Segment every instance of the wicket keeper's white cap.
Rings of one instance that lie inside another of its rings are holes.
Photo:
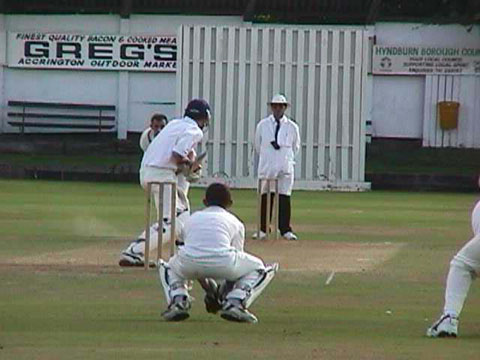
[[[281,104],[288,105],[288,102],[285,96],[281,94],[277,94],[273,96],[271,101],[270,101],[269,105],[274,104]]]

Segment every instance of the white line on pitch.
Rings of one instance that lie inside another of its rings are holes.
[[[335,273],[335,271],[332,271],[328,277],[325,283],[326,286],[328,286],[332,281],[334,277]]]

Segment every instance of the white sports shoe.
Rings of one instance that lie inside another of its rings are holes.
[[[266,233],[262,231],[258,232],[260,233],[255,232],[252,236],[252,239],[264,240],[266,237]]]
[[[458,333],[458,318],[452,316],[447,314],[445,314],[440,317],[440,319],[431,326],[427,331],[426,335],[429,337],[457,337]]]
[[[119,263],[120,266],[125,267],[137,267],[144,266],[144,256],[143,252],[136,252],[133,250],[134,246],[143,241],[143,242],[146,240],[140,238],[129,244],[129,245],[123,252],[122,250],[121,257]]]
[[[187,300],[183,300],[172,303],[165,312],[162,313],[162,317],[167,321],[182,321],[188,318],[189,317],[189,313],[187,312],[191,309],[191,304],[189,299],[185,299]]]
[[[224,305],[221,313],[221,317],[226,320],[231,321],[237,322],[256,323],[258,322],[258,320],[255,315],[254,315],[247,310],[242,307],[237,306],[233,305],[227,301]]]
[[[144,252],[135,252],[134,247],[140,242],[145,242],[145,239],[140,238],[129,244],[129,245],[123,252],[122,250],[121,256],[118,264],[122,267],[144,267]],[[152,268],[156,266],[155,262],[151,259],[148,266]]]
[[[285,233],[284,232],[283,236],[286,240],[290,240],[294,241],[298,240],[298,239],[297,235],[290,231]]]

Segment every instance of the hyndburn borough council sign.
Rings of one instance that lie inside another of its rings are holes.
[[[434,74],[439,75],[480,75],[480,48],[439,47],[399,46],[387,46],[375,45],[373,49],[373,64],[372,68],[373,74],[382,75],[430,75]]]

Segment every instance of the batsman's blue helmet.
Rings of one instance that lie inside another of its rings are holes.
[[[202,119],[206,119],[210,120],[211,116],[211,110],[209,105],[207,101],[202,99],[192,99],[188,104],[185,110],[184,116],[187,116],[195,120]]]

